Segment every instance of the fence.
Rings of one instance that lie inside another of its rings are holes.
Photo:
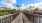
[[[42,15],[30,13],[23,13],[29,18],[30,22],[31,23],[42,23]]]
[[[10,23],[17,17],[19,13],[15,13],[17,14],[12,14],[1,16],[0,17],[0,23]]]

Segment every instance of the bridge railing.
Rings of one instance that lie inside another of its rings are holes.
[[[12,14],[1,16],[0,17],[0,23],[11,23],[16,17],[16,15],[17,17],[19,13],[14,13],[16,14]]]
[[[31,23],[42,23],[42,15],[30,13],[23,13],[29,18],[30,22]]]

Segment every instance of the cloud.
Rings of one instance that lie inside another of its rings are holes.
[[[2,0],[2,2],[13,4],[16,3],[16,0]]]
[[[34,6],[36,8],[37,7],[41,9],[42,9],[42,2],[38,2],[40,3],[36,3],[27,5],[28,6]]]
[[[24,2],[20,8],[23,10],[27,7],[25,5]]]
[[[16,8],[12,5],[15,4],[16,4],[16,0],[2,0],[1,3],[5,5],[7,6],[5,7],[13,8],[11,9]]]
[[[24,2],[21,7],[23,9],[29,9],[29,5],[30,6],[34,7],[33,6],[36,8],[37,7],[41,9],[42,9],[42,2],[38,2],[40,3],[29,4],[28,4],[25,6]]]

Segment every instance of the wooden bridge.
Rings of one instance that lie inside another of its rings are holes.
[[[26,14],[28,13],[22,13],[21,11],[21,13],[9,14],[10,15],[0,16],[0,23],[42,23],[42,15],[34,14],[30,13]]]
[[[23,13],[21,13],[10,23],[30,23],[29,19],[28,21],[29,17],[28,19]]]

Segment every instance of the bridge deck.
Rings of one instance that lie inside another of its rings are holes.
[[[26,16],[22,13],[21,13],[10,23],[30,23],[30,22]]]
[[[23,14],[23,22],[26,23],[30,23],[29,18],[25,17],[27,16]]]

